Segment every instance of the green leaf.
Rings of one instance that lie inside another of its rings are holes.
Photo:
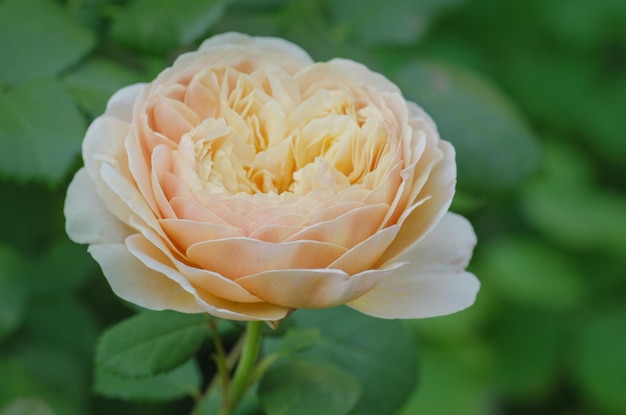
[[[573,363],[583,393],[599,407],[610,413],[626,413],[626,396],[624,392],[626,384],[626,339],[626,307],[621,305],[596,312],[576,328],[577,342],[573,343],[574,348]]]
[[[54,411],[50,408],[46,402],[36,398],[18,398],[6,407],[0,412],[0,415],[55,415]]]
[[[163,401],[179,399],[188,396],[194,396],[199,395],[202,381],[202,377],[195,361],[191,360],[169,372],[150,377],[131,379],[121,377],[100,368],[96,368],[94,386],[94,391],[101,395],[118,399],[140,401]]]
[[[330,9],[333,20],[338,26],[338,31],[354,34],[364,42],[375,45],[392,43],[405,44],[412,43],[424,33],[433,19],[453,6],[458,6],[464,0],[423,0],[419,1],[407,0],[389,0],[384,2],[377,0],[343,0],[330,2]]]
[[[64,232],[63,202],[65,195],[43,186],[33,183],[17,183],[5,180],[0,180],[0,194],[4,196],[0,197],[0,243],[7,243],[25,254],[37,255],[41,248],[42,244],[47,244],[51,239]],[[42,209],[43,205],[47,209]]]
[[[125,86],[139,82],[141,78],[139,74],[128,69],[112,61],[97,58],[86,62],[64,77],[63,82],[78,102],[92,117],[96,117],[104,112],[108,100],[116,91]]]
[[[415,387],[417,370],[416,348],[410,333],[400,321],[384,320],[369,317],[345,307],[336,308],[317,310],[297,310],[291,317],[296,328],[319,328],[321,337],[315,345],[297,354],[304,359],[328,361],[357,377],[363,387],[363,395],[354,413],[365,413],[381,415],[392,414],[403,404]]]
[[[512,104],[493,86],[485,80],[467,71],[437,63],[421,62],[413,62],[401,69],[395,78],[406,96],[424,108],[437,124],[441,137],[454,145],[457,153],[459,187],[470,192],[483,193],[500,192],[517,186],[535,169],[539,160],[539,150],[535,137],[522,120]]]
[[[361,395],[362,391],[358,379],[334,365],[326,362],[318,362],[298,360],[283,360],[272,366],[265,374],[260,383],[258,393],[261,404],[267,415],[346,415],[354,408]]]
[[[502,73],[507,89],[516,99],[517,104],[537,123],[545,123],[546,127],[563,131],[569,134],[573,130],[585,129],[588,122],[593,120],[588,115],[592,107],[587,100],[580,100],[581,95],[589,98],[589,92],[594,86],[593,61],[582,59],[577,56],[569,56],[565,54],[556,54],[550,49],[540,49],[521,46],[511,53],[503,63]],[[529,61],[540,61],[542,65],[529,65]]]
[[[0,74],[0,83],[13,84],[37,78],[47,77],[56,75],[76,62],[90,50],[95,45],[95,37],[62,11],[58,3],[50,0],[5,0],[0,5]],[[49,107],[54,108],[53,104]]]
[[[495,242],[483,248],[481,260],[476,263],[478,270],[476,275],[481,275],[485,283],[498,290],[500,294],[520,304],[534,305],[547,309],[559,310],[570,309],[575,306],[579,305],[585,293],[585,280],[575,259],[562,253],[541,240],[510,237]]]
[[[489,362],[484,345],[465,342],[457,345],[452,349],[443,349],[439,346],[421,349],[420,358],[421,367],[420,376],[420,384],[407,403],[401,410],[393,414],[402,415],[430,414],[461,415],[485,415],[493,412],[493,398],[484,393],[491,387],[485,375]],[[362,412],[366,414],[373,414],[376,412]]]
[[[76,298],[56,293],[56,297],[52,295],[46,299],[40,298],[29,307],[29,311],[24,324],[24,333],[29,341],[36,344],[44,344],[48,347],[54,347],[68,352],[87,361],[91,361],[97,337],[97,329],[96,322],[91,310],[79,302]]]
[[[66,350],[60,350],[45,344],[24,343],[16,343],[13,355],[7,359],[0,358],[0,407],[20,397],[34,396],[44,400],[58,415],[81,415],[86,413],[86,402],[88,389],[87,362],[80,359]]]
[[[96,353],[96,363],[100,369],[122,377],[132,378],[146,376],[151,376],[170,371],[187,361],[195,354],[208,334],[208,324],[204,315],[183,314],[171,311],[154,312],[149,311],[130,318],[107,330],[100,339]]]
[[[267,8],[271,8],[280,6],[284,6],[289,0],[233,0],[233,6],[243,8],[260,9]]]
[[[33,281],[32,292],[35,297],[46,300],[53,296],[72,293],[78,290],[86,284],[93,271],[96,270],[96,264],[88,253],[84,246],[73,243],[64,237],[52,245],[49,250],[39,255],[38,261],[33,261],[29,269]]]
[[[592,187],[577,189],[568,188],[560,182],[554,181],[535,183],[523,193],[522,206],[525,215],[531,224],[550,238],[565,246],[580,250],[601,250],[620,259],[626,255],[626,197],[622,194],[616,192],[600,190]]]
[[[559,319],[557,314],[523,307],[509,307],[498,315],[494,325],[494,334],[492,342],[495,352],[495,382],[500,390],[507,396],[519,401],[537,401],[551,392],[550,388],[556,380],[558,366],[558,345],[560,333]]]
[[[18,253],[9,246],[0,245],[0,340],[1,340],[13,333],[19,326],[23,320],[26,309],[28,292],[28,285],[24,273],[24,267],[21,259]]]
[[[615,80],[609,79],[604,86],[592,88],[586,100],[588,104],[583,106],[584,111],[580,121],[580,127],[587,133],[581,136],[586,140],[586,144],[605,160],[613,163],[623,170],[623,161],[626,156],[626,140],[624,140],[623,117],[623,109],[626,105],[626,81],[620,76],[615,76]]]
[[[140,50],[157,53],[163,53],[182,46],[187,46],[207,32],[209,28],[219,20],[225,11],[229,0],[187,0],[183,2],[174,2],[167,0],[132,0],[113,21],[112,29],[112,36],[117,41]]]
[[[287,356],[311,347],[318,342],[321,336],[319,328],[295,329],[292,328],[287,331],[282,341],[279,352],[282,355]]]
[[[75,106],[71,97],[56,82],[49,80],[41,80],[16,87],[0,96],[0,177],[7,176],[20,181],[33,180],[56,186],[63,178],[75,161],[85,129],[85,121]]]

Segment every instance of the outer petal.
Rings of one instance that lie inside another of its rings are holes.
[[[227,47],[231,47],[247,51],[248,53],[252,50],[256,51],[262,54],[279,56],[282,55],[286,58],[290,58],[297,61],[304,65],[312,64],[313,61],[306,51],[298,46],[281,38],[267,37],[253,37],[239,33],[230,32],[211,37],[201,44],[199,51],[203,51]]]
[[[187,257],[201,267],[221,274],[228,278],[233,279],[272,270],[293,269],[317,269],[324,268],[344,253],[346,249],[333,244],[314,241],[300,241],[280,243],[269,243],[247,238],[229,238],[231,239],[212,240],[196,243],[187,249]]]
[[[134,104],[141,91],[148,85],[144,83],[139,83],[137,84],[129,85],[117,91],[109,100],[104,114],[127,122],[131,122],[132,118]]]
[[[346,303],[362,295],[370,290],[379,282],[390,275],[400,264],[395,264],[388,268],[381,270],[371,270],[351,277],[339,270],[331,269],[314,269],[269,271],[250,276],[237,279],[236,282],[241,284],[245,288],[259,297],[269,302],[293,308],[319,308],[330,307]]]
[[[148,268],[130,253],[127,247],[123,244],[108,244],[106,245],[91,245],[88,250],[100,265],[105,276],[115,294],[121,298],[149,309],[158,310],[169,309],[186,313],[199,313],[204,311],[196,301],[193,295],[184,290],[179,284],[171,280],[164,275]]]
[[[159,252],[153,250],[155,258],[162,258],[161,262],[170,264],[177,269],[177,272],[185,276],[194,286],[211,294],[218,295],[224,299],[239,303],[262,302],[259,298],[251,294],[235,282],[215,272],[204,269],[193,267],[183,262],[177,258],[168,246],[156,232],[148,227],[139,220],[131,220],[131,226],[140,230],[143,235]]]
[[[367,85],[376,88],[379,92],[397,93],[401,93],[398,87],[392,82],[382,75],[372,71],[362,64],[346,59],[335,58],[325,63],[320,63],[305,69],[297,75],[297,80],[300,85],[313,85],[317,82],[339,81],[344,85],[348,86],[359,85]]]
[[[443,158],[430,174],[413,207],[408,210],[401,216],[400,221],[402,227],[397,237],[380,259],[379,265],[390,261],[403,254],[424,237],[446,213],[451,203],[455,191],[456,179],[456,165],[454,161],[454,148],[447,142],[441,141],[439,145],[444,154]]]
[[[85,168],[81,168],[76,174],[68,188],[64,209],[64,213],[66,220],[66,232],[74,242],[85,244],[101,244],[121,242],[133,231],[108,211],[97,194],[94,183],[90,178]]]
[[[366,314],[382,318],[422,318],[450,314],[466,308],[473,304],[480,285],[475,276],[464,271],[471,257],[476,238],[469,221],[458,215],[447,213],[439,223],[422,241],[415,245],[397,260],[411,261],[365,295],[347,305]]]
[[[202,310],[218,317],[236,320],[252,320],[275,321],[284,318],[288,312],[287,308],[263,302],[249,303],[243,303],[228,301],[223,298],[194,287],[185,277],[174,268],[163,253],[142,235],[133,235],[127,239],[126,244],[132,255],[136,256],[150,271],[156,272],[176,283],[185,291],[192,295]]]

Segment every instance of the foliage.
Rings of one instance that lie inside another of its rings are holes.
[[[79,164],[80,143],[88,123],[103,110],[110,95],[125,84],[150,80],[177,56],[212,34],[233,30],[256,35],[280,36],[303,46],[317,61],[339,56],[363,62],[398,83],[407,97],[422,105],[435,120],[443,137],[456,145],[459,174],[458,192],[453,208],[471,218],[480,240],[471,269],[483,282],[476,306],[453,316],[404,322],[375,320],[343,308],[296,312],[274,332],[268,330],[261,355],[276,357],[258,385],[244,397],[239,414],[347,413],[376,415],[528,413],[615,414],[626,413],[626,363],[625,357],[626,225],[624,110],[626,106],[626,11],[622,0],[499,1],[495,0],[365,0],[228,0],[0,0],[0,331],[0,414],[187,414],[197,404],[198,414],[213,414],[214,395],[202,396],[216,369],[210,357],[216,350],[206,317],[138,311],[115,298],[84,248],[70,243],[65,237],[62,210],[65,188]],[[228,351],[235,347],[242,326],[228,323],[217,328]]]

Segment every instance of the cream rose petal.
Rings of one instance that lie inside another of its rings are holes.
[[[104,115],[116,118],[130,123],[132,121],[133,107],[137,98],[145,88],[147,84],[143,83],[139,83],[137,84],[129,85],[117,91],[109,100]]]
[[[253,37],[238,33],[231,32],[214,36],[204,41],[201,45],[198,51],[208,51],[218,54],[225,49],[236,50],[246,54],[257,54],[260,56],[264,56],[269,59],[273,58],[277,59],[279,64],[286,65],[288,68],[309,65],[313,63],[311,57],[301,48],[294,44],[279,38],[263,37]]]
[[[464,271],[471,257],[476,240],[472,227],[466,219],[456,214],[447,213],[427,236],[394,261],[406,261],[406,265],[397,270],[365,295],[349,303],[348,306],[371,316],[383,318],[421,318],[445,315],[465,309],[474,303],[480,284],[474,275]]]
[[[66,220],[66,232],[74,242],[86,244],[104,244],[122,241],[133,231],[121,222],[107,210],[97,193],[94,185],[85,168],[81,168],[76,174],[69,186],[64,206],[64,213]]]
[[[181,286],[164,275],[147,267],[133,255],[124,243],[112,244],[91,245],[88,251],[100,265],[114,293],[121,298],[146,308],[154,310],[173,310],[186,313],[199,313],[204,311],[198,304],[194,296],[185,290]]]

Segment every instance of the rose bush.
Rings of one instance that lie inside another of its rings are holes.
[[[471,225],[463,217],[447,212],[455,190],[456,170],[453,146],[439,138],[434,122],[415,104],[405,100],[393,82],[353,61],[338,59],[316,64],[301,48],[280,39],[251,37],[231,33],[210,38],[195,52],[184,54],[151,83],[128,86],[113,95],[104,114],[92,123],[82,144],[85,167],[78,171],[69,188],[65,208],[67,232],[75,242],[89,244],[89,252],[97,260],[116,295],[149,309],[170,309],[188,313],[203,312],[227,319],[278,321],[296,308],[319,308],[345,304],[364,313],[382,318],[416,318],[452,313],[473,304],[479,285],[475,277],[465,271],[476,241]]]

